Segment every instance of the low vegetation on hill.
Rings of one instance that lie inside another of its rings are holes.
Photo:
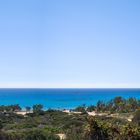
[[[21,111],[21,107],[18,105],[0,106],[0,140],[60,140],[60,134],[64,134],[66,140],[140,140],[140,101],[134,98],[124,99],[121,97],[117,97],[107,102],[99,101],[98,100],[97,105],[88,106],[84,105],[80,106],[71,111],[78,112],[81,113],[68,113],[61,111],[57,110],[49,109],[45,111],[42,105],[35,105],[31,108],[26,106],[27,115],[20,115],[15,112]],[[87,113],[93,111],[97,113],[95,116],[91,116]],[[131,121],[128,121],[126,118],[130,116],[133,116]],[[31,109],[34,112],[29,113]]]

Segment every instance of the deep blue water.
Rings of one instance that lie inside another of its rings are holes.
[[[73,108],[79,105],[85,104],[88,105],[97,104],[95,103],[99,100],[107,101],[117,96],[121,96],[125,98],[134,97],[138,99],[140,99],[140,89],[0,89],[0,105],[7,105],[14,104],[18,104],[22,107],[31,106],[35,104],[42,104],[46,109],[49,108],[53,108],[57,109],[62,108]]]

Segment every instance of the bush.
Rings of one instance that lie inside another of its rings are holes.
[[[132,121],[135,123],[137,123],[140,127],[140,110],[139,108],[136,112]]]
[[[35,130],[33,131],[29,131],[26,135],[26,136],[25,140],[59,140],[58,136],[56,136],[52,134],[48,134],[43,131],[39,130]]]

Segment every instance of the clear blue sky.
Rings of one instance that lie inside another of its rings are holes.
[[[0,3],[0,87],[44,87],[49,88],[57,87],[71,88],[69,87],[85,88],[90,87],[94,88],[101,87],[140,87],[140,0],[1,0]]]

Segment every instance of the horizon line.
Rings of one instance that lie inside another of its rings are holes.
[[[140,89],[140,87],[0,87],[0,89]]]

